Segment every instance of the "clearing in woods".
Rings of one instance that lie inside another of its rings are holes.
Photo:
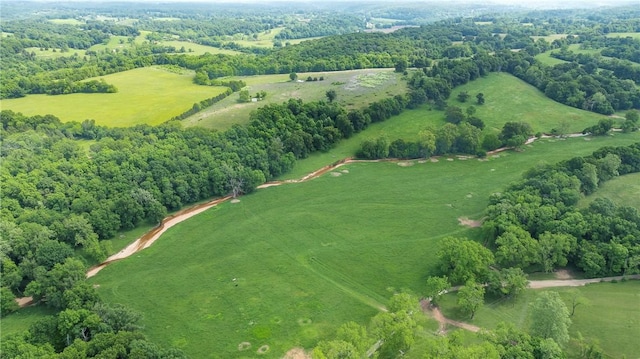
[[[195,358],[211,352],[224,353],[230,358],[241,357],[237,343],[250,342],[252,352],[268,344],[267,358],[278,358],[294,346],[311,347],[319,340],[332,336],[339,324],[350,320],[365,322],[383,306],[391,291],[406,289],[420,293],[425,275],[432,272],[439,241],[446,235],[476,237],[479,233],[458,223],[458,217],[479,218],[490,194],[501,190],[535,162],[554,162],[574,155],[586,155],[604,144],[621,145],[633,142],[637,137],[619,134],[612,138],[588,141],[578,138],[555,142],[540,140],[520,153],[501,153],[499,158],[425,162],[403,167],[391,162],[347,164],[339,169],[341,176],[325,175],[311,181],[266,188],[235,203],[223,203],[170,229],[152,246],[126,260],[113,263],[90,280],[106,301],[125,303],[145,314],[145,332],[154,340],[179,346]],[[210,342],[210,333],[217,333],[215,343]]]
[[[94,119],[96,124],[114,127],[126,127],[141,124],[158,125],[190,109],[194,103],[213,97],[225,91],[226,87],[196,86],[192,81],[194,73],[187,70],[177,73],[158,66],[151,66],[99,77],[95,79],[104,78],[107,83],[115,85],[119,89],[116,93],[51,95],[29,95],[23,98],[2,100],[2,108],[22,113],[29,116],[52,114],[64,121],[76,121],[81,122],[87,119]]]

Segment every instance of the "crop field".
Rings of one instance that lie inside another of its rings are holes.
[[[106,268],[91,280],[106,301],[124,303],[145,314],[145,331],[152,340],[178,346],[195,358],[217,357],[232,358],[255,357],[259,347],[269,346],[264,358],[278,358],[294,346],[310,347],[318,340],[332,335],[340,324],[350,320],[366,322],[394,291],[407,290],[420,294],[425,277],[435,272],[435,257],[440,239],[448,235],[478,238],[479,231],[458,225],[458,217],[480,218],[490,194],[499,191],[533,165],[543,161],[552,163],[573,156],[587,154],[604,145],[624,145],[637,140],[637,136],[620,134],[610,138],[536,142],[519,153],[503,153],[486,161],[439,158],[439,162],[377,163],[348,164],[309,182],[271,187],[241,198],[239,203],[224,203],[172,228],[152,247]]]
[[[97,124],[119,127],[131,126],[145,123],[154,125],[159,124],[191,108],[194,103],[218,95],[226,89],[222,87],[199,86],[192,83],[193,72],[188,71],[178,74],[159,67],[146,67],[118,73],[101,77],[108,83],[115,85],[118,89],[118,93],[100,94],[73,94],[52,96],[46,95],[30,95],[23,98],[2,100],[2,108],[24,113],[30,116],[35,115],[54,114],[63,121],[82,121],[86,119],[95,119]]]
[[[368,69],[333,72],[299,73],[297,81],[290,81],[289,74],[279,75],[266,75],[229,78],[242,80],[247,83],[247,87],[251,94],[265,90],[267,94],[265,100],[258,102],[238,103],[239,94],[234,94],[208,108],[182,121],[187,126],[198,126],[224,130],[237,123],[242,124],[248,122],[250,113],[258,108],[271,103],[282,103],[291,98],[299,98],[306,102],[321,100],[326,100],[326,91],[333,89],[337,94],[337,101],[349,107],[363,107],[372,102],[399,94],[407,93],[406,83],[391,69]],[[307,77],[318,78],[323,77],[324,81],[306,81]]]
[[[625,356],[630,358],[635,356],[638,352],[638,343],[629,339],[629,333],[637,330],[640,323],[640,312],[638,308],[640,288],[640,281],[632,280],[626,282],[612,283],[596,283],[581,287],[562,287],[550,289],[559,292],[570,309],[571,291],[577,291],[580,295],[588,300],[588,304],[577,307],[570,328],[570,336],[575,339],[579,331],[585,339],[598,341],[607,357],[618,358]],[[528,316],[530,304],[541,290],[534,290],[530,289],[514,300],[487,302],[476,314],[475,318],[469,322],[484,328],[492,329],[500,322],[511,322],[519,328],[524,329],[528,327]],[[455,294],[447,294],[440,301],[443,312],[446,316],[456,320],[468,321],[468,317],[461,314],[455,302],[456,298]],[[573,339],[568,345],[575,353],[579,352]]]
[[[606,182],[593,194],[583,199],[579,204],[582,207],[587,207],[591,202],[597,198],[610,198],[615,204],[634,207],[640,210],[640,174],[634,173],[618,177]]]

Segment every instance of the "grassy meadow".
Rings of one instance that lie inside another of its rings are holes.
[[[159,124],[191,108],[194,103],[217,95],[226,89],[222,87],[199,86],[192,83],[193,72],[185,71],[180,74],[155,66],[127,71],[100,77],[105,79],[107,83],[115,85],[118,89],[118,93],[102,94],[73,94],[52,96],[48,95],[30,95],[23,98],[2,100],[2,108],[23,113],[30,116],[35,115],[54,114],[63,121],[82,121],[86,119],[95,119],[97,124],[118,127],[131,126],[144,123],[154,125]]]
[[[640,312],[637,307],[640,302],[640,280],[615,283],[596,283],[581,287],[562,287],[550,289],[536,290],[529,289],[516,299],[504,301],[488,301],[476,314],[475,318],[471,321],[461,313],[456,303],[456,294],[447,294],[441,300],[441,307],[445,316],[455,319],[469,322],[484,328],[493,329],[500,322],[511,322],[519,328],[527,330],[529,323],[529,311],[530,305],[541,291],[547,290],[558,291],[570,310],[572,291],[578,291],[579,295],[587,299],[589,304],[577,306],[570,330],[570,335],[572,339],[566,348],[575,353],[579,352],[575,339],[579,331],[589,341],[595,341],[599,342],[606,356],[612,358],[620,358],[624,356],[631,358],[638,353],[638,344],[629,338],[640,324]]]
[[[634,207],[640,210],[640,174],[634,173],[618,177],[606,182],[594,193],[583,199],[578,205],[582,207],[587,207],[591,202],[597,198],[610,198],[615,204]]]
[[[477,108],[476,115],[484,121],[487,127],[484,131],[499,131],[507,121],[522,121],[530,123],[535,131],[548,132],[565,120],[571,132],[579,132],[583,129],[596,123],[604,116],[577,109],[552,101],[534,87],[515,77],[502,73],[493,73],[486,77],[481,78],[455,89],[448,101],[449,105],[460,106],[464,111],[470,104]],[[420,131],[428,127],[437,128],[445,123],[445,111],[438,111],[425,105],[417,109],[406,110],[400,115],[381,123],[372,124],[366,131],[356,134],[350,139],[339,143],[330,152],[313,154],[308,158],[297,162],[293,170],[282,177],[285,179],[298,178],[309,172],[347,157],[353,156],[364,140],[386,136],[390,141],[400,138],[407,140],[415,140]],[[472,97],[465,103],[460,103],[456,98],[459,91],[467,91]],[[479,92],[484,92],[486,101],[484,105],[475,105],[475,95]],[[594,141],[601,142],[602,138],[593,138]]]
[[[449,104],[461,107],[463,110],[470,105],[474,105],[477,109],[476,116],[482,119],[488,128],[501,129],[504,123],[511,121],[528,122],[536,132],[548,133],[564,121],[567,125],[570,132],[578,132],[595,123],[605,116],[563,105],[551,100],[536,88],[513,76],[505,73],[493,73],[485,77],[471,82],[452,91]],[[470,95],[470,99],[465,103],[461,103],[455,99],[460,91],[467,91]],[[475,94],[483,92],[486,101],[484,105],[475,105]]]
[[[604,145],[623,145],[636,141],[638,136],[621,134],[614,137],[586,140],[582,138],[537,142],[519,153],[503,153],[486,161],[447,159],[404,166],[388,162],[350,164],[309,182],[271,187],[242,198],[240,203],[224,203],[171,229],[152,247],[106,268],[91,280],[106,301],[124,303],[145,314],[145,331],[152,340],[178,346],[195,358],[235,358],[254,357],[259,346],[268,345],[270,349],[264,358],[277,358],[294,346],[310,347],[319,339],[330,337],[341,323],[351,320],[365,323],[394,291],[407,290],[420,294],[425,277],[435,272],[434,263],[440,239],[448,235],[478,238],[478,231],[458,225],[458,217],[479,218],[490,194],[499,191],[533,165],[542,162],[553,162],[577,155],[585,155]],[[250,349],[239,352],[238,345],[244,342],[252,343]]]
[[[206,109],[182,121],[187,126],[197,126],[224,130],[237,123],[242,124],[248,122],[250,113],[258,108],[271,103],[282,103],[291,98],[299,98],[306,102],[321,100],[326,100],[326,92],[332,89],[336,91],[337,95],[336,101],[345,105],[350,108],[359,108],[377,100],[399,94],[407,93],[406,83],[391,69],[368,69],[330,72],[298,73],[298,81],[290,81],[289,74],[249,76],[229,78],[244,80],[247,84],[247,89],[253,94],[262,91],[268,92],[265,100],[258,102],[238,103],[239,94],[234,94]],[[309,76],[319,78],[324,76],[324,81],[305,81]]]

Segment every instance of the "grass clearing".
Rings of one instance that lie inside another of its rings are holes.
[[[570,132],[580,132],[585,128],[596,123],[606,116],[567,106],[551,100],[540,91],[531,85],[511,75],[504,73],[494,73],[454,89],[448,103],[465,109],[472,104],[477,108],[476,116],[482,119],[488,128],[501,129],[504,123],[511,121],[527,122],[533,127],[534,131],[547,133],[565,121]],[[467,103],[461,103],[455,99],[460,91],[466,91],[471,95]],[[484,105],[476,105],[475,96],[479,91],[483,93],[486,101]]]
[[[576,290],[591,303],[586,306],[577,306],[570,330],[570,336],[574,339],[579,331],[587,340],[598,340],[607,357],[619,358],[623,356],[632,357],[637,354],[637,343],[630,339],[640,324],[640,312],[637,307],[640,302],[640,281],[629,281],[617,283],[597,283],[575,288],[564,287],[549,289],[560,293],[566,304],[570,306],[571,290]],[[476,314],[474,320],[470,322],[481,327],[491,329],[496,327],[499,322],[503,321],[513,323],[519,328],[527,330],[528,326],[529,307],[541,290],[528,290],[514,300],[504,301],[489,301]],[[468,316],[462,315],[457,306],[455,294],[446,294],[441,300],[441,307],[445,316],[458,320],[469,321]],[[577,347],[573,341],[567,347],[577,354]]]
[[[46,59],[53,59],[63,57],[70,57],[76,55],[81,57],[86,55],[86,50],[73,49],[69,49],[69,51],[63,52],[59,49],[55,49],[51,48],[45,50],[45,49],[37,47],[29,47],[24,50],[30,53],[34,52],[37,58]]]
[[[595,123],[604,116],[574,108],[552,101],[534,87],[510,75],[502,73],[493,73],[485,78],[481,78],[455,89],[447,103],[464,109],[473,104],[477,110],[476,115],[484,121],[487,127],[486,131],[499,131],[507,121],[522,121],[530,123],[535,131],[548,132],[563,121],[567,121],[570,131],[577,132]],[[381,123],[372,124],[367,130],[337,144],[330,152],[313,154],[306,159],[297,162],[292,172],[283,176],[284,179],[299,178],[305,174],[344,158],[353,156],[363,141],[384,136],[391,141],[400,138],[407,140],[415,140],[419,132],[428,127],[437,128],[445,123],[443,111],[431,110],[427,104],[417,109],[406,110],[400,115]],[[468,91],[472,98],[466,103],[461,103],[455,99],[460,91]],[[484,92],[486,103],[480,106],[475,104],[475,95],[479,92]],[[600,141],[599,137],[591,140]]]
[[[392,163],[355,163],[338,169],[339,176],[328,174],[309,182],[272,187],[242,198],[239,203],[224,203],[172,228],[150,248],[106,268],[89,281],[100,286],[98,290],[105,301],[124,303],[145,314],[145,332],[152,340],[178,346],[194,357],[208,357],[213,353],[226,358],[251,357],[259,346],[269,345],[271,349],[264,358],[277,358],[294,346],[310,347],[318,340],[332,336],[339,325],[350,320],[365,323],[394,291],[408,290],[420,293],[426,276],[434,272],[435,257],[440,239],[447,235],[477,237],[480,231],[459,226],[457,217],[479,218],[491,193],[499,191],[533,165],[543,161],[551,163],[574,156],[587,154],[604,145],[625,145],[638,138],[623,134],[610,138],[536,142],[521,153],[504,153],[487,161],[459,160],[419,163],[408,168]],[[238,343],[250,342],[252,352],[238,352]]]
[[[540,36],[531,36],[531,38],[535,41],[537,41],[539,39],[543,39],[550,43],[554,41],[554,40],[558,40],[566,38],[569,35],[565,34],[550,34],[552,35]]]
[[[49,19],[48,21],[55,24],[63,25],[81,25],[85,23],[86,22],[75,19],[69,18],[65,18],[67,19]]]
[[[298,73],[299,82],[290,81],[289,74],[234,77],[230,79],[241,79],[247,83],[247,89],[253,94],[262,91],[268,92],[265,100],[258,102],[238,103],[238,94],[233,94],[205,110],[193,115],[182,122],[187,126],[197,126],[222,130],[229,128],[234,124],[243,124],[248,122],[250,113],[258,108],[268,104],[285,102],[291,98],[299,98],[306,102],[321,100],[326,100],[326,92],[331,89],[337,91],[337,97],[336,101],[343,104],[349,108],[358,108],[363,107],[372,102],[399,94],[407,93],[406,83],[400,79],[401,74],[397,74],[391,69],[368,69],[358,70],[328,72]],[[309,77],[323,77],[324,81],[304,81]]]
[[[118,93],[104,94],[75,94],[51,96],[47,95],[30,95],[23,98],[2,100],[2,108],[24,113],[28,116],[50,114],[56,115],[63,121],[76,121],[81,122],[86,119],[95,119],[97,124],[118,127],[132,126],[145,123],[154,125],[159,124],[190,109],[194,103],[217,95],[226,89],[222,87],[199,86],[192,83],[193,72],[186,71],[182,74],[177,74],[166,70],[161,67],[153,66],[118,73],[100,77],[104,78],[107,83],[115,85],[118,89]]]
[[[551,50],[539,54],[534,56],[535,59],[539,61],[543,64],[549,66],[553,66],[559,64],[566,63],[567,61],[556,58],[551,56],[551,52],[555,50]]]
[[[166,46],[171,46],[175,47],[178,52],[183,46],[186,51],[184,54],[197,56],[198,55],[202,55],[206,53],[214,54],[237,55],[242,53],[236,51],[198,44],[186,41],[180,41],[176,40],[174,41],[164,41],[160,42],[161,45]]]
[[[0,322],[0,343],[5,338],[12,335],[21,333],[29,329],[30,325],[46,316],[55,314],[55,311],[42,305],[38,306],[33,306],[22,308],[15,312],[7,316],[3,316]]]
[[[583,199],[579,203],[579,207],[586,207],[597,198],[609,198],[615,203],[622,206],[629,206],[634,207],[640,210],[640,173],[633,173],[618,177],[617,177],[604,183],[596,192]]]
[[[640,39],[640,32],[626,32],[622,33],[609,33],[605,35],[608,37],[631,37],[636,39]]]

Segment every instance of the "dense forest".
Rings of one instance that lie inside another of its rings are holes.
[[[76,16],[63,6],[25,20],[23,13],[42,10],[31,2],[22,11],[11,1],[0,23],[3,36],[0,45],[0,98],[7,99],[39,94],[104,93],[119,91],[115,86],[93,77],[154,65],[172,65],[195,71],[194,84],[228,86],[227,92],[195,104],[193,108],[162,125],[113,128],[96,125],[94,121],[70,122],[51,115],[28,116],[5,110],[0,113],[1,163],[0,256],[3,317],[18,309],[13,298],[27,296],[57,312],[3,343],[3,356],[41,358],[138,357],[183,358],[183,353],[147,342],[139,327],[140,315],[124,307],[102,303],[94,288],[84,281],[87,265],[103,261],[112,251],[105,239],[144,223],[157,224],[170,212],[209,198],[250,193],[259,185],[289,172],[297,160],[330,148],[373,124],[424,104],[445,111],[446,125],[421,131],[416,142],[384,137],[362,143],[358,158],[423,158],[454,153],[483,156],[500,147],[520,148],[534,134],[529,123],[507,121],[499,134],[483,132],[484,122],[471,111],[445,104],[454,88],[494,72],[508,72],[532,85],[557,102],[605,115],[626,111],[620,127],[625,132],[638,131],[640,100],[640,39],[606,37],[609,32],[640,32],[640,9],[624,8],[593,13],[581,10],[523,12],[513,18],[494,15],[462,17],[478,8],[461,7],[455,17],[435,22],[447,13],[412,13],[401,7],[371,8],[350,15],[346,4],[334,19],[330,10],[302,7],[296,14],[260,5],[252,11],[223,7],[216,16],[196,5],[188,11],[174,4],[117,6],[78,4],[86,15]],[[443,274],[449,277],[434,295],[452,284],[465,284],[466,290],[486,290],[508,297],[523,289],[524,271],[537,266],[547,272],[561,266],[575,266],[591,277],[640,273],[640,216],[638,209],[599,199],[579,210],[576,202],[616,176],[640,172],[640,144],[625,147],[605,147],[589,156],[532,168],[522,180],[490,198],[483,229],[485,244],[447,238],[440,254]],[[406,80],[409,94],[390,96],[354,110],[332,101],[305,101],[297,99],[265,106],[252,113],[248,124],[221,131],[182,127],[181,120],[245,87],[244,81],[225,79],[229,76],[349,70],[367,68],[395,68]],[[503,325],[487,335],[484,343],[465,347],[453,339],[434,339],[428,357],[457,357],[467,352],[486,357],[563,357],[557,343]],[[381,358],[411,347],[417,299],[399,294],[390,300],[389,311],[372,318],[370,329],[385,334],[378,348]],[[338,339],[319,343],[313,357],[330,358],[346,352],[356,358],[376,343],[354,341],[352,334],[369,330],[351,322],[338,332]],[[213,54],[191,55],[161,44],[169,38],[242,51],[236,55]],[[272,48],[260,49],[232,43],[236,40],[279,29]],[[383,16],[398,20],[393,25],[421,25],[387,33],[364,33],[365,29]],[[129,47],[121,50],[90,50],[81,56],[74,52],[107,43],[114,36],[125,37]],[[602,136],[613,130],[613,119],[604,119],[583,132]],[[543,63],[534,56],[547,52],[564,62],[552,66]],[[459,266],[459,254],[474,253],[475,268]],[[66,55],[50,59],[36,57],[35,49],[58,51]],[[478,107],[484,104],[483,93],[463,94]],[[79,25],[50,23],[51,18],[78,19]],[[327,36],[295,45],[282,44],[288,40]],[[104,16],[137,20],[125,23],[95,19]],[[133,43],[143,30],[151,32],[143,43]],[[567,35],[551,41],[531,36]]]

